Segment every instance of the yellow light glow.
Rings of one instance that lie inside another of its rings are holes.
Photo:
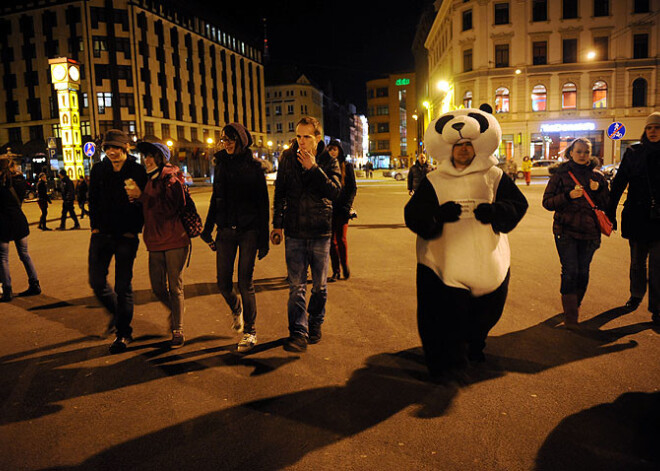
[[[214,140],[213,139],[209,137],[208,139],[207,137],[207,143],[210,145],[214,143]]]
[[[168,140],[167,139],[166,144],[168,147],[172,147],[174,143],[173,142],[172,140]]]
[[[283,147],[284,150],[286,150],[290,147],[289,146],[285,144]]]
[[[416,113],[412,115],[412,117],[414,120],[418,120],[418,116]]]
[[[267,145],[268,147],[272,147],[273,143],[273,142],[269,140],[267,143]]]
[[[589,51],[587,54],[587,59],[592,60],[596,58],[596,52],[594,51]]]
[[[430,104],[429,101],[424,101],[422,104],[424,108],[428,109],[430,108]]]
[[[443,92],[448,92],[450,88],[450,84],[446,81],[445,80],[441,80],[437,82],[437,89]]]
[[[521,69],[516,69],[515,74],[519,75],[522,72]]]

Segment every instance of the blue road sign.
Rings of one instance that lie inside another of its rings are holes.
[[[91,158],[94,155],[96,146],[94,142],[86,142],[83,149],[85,154],[85,155]]]
[[[607,132],[609,138],[613,140],[618,140],[624,137],[626,130],[624,125],[620,122],[614,122],[608,127]]]
[[[50,160],[52,160],[56,158],[56,149],[48,149],[49,159]]]

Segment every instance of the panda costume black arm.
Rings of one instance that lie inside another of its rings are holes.
[[[424,239],[428,240],[436,238],[441,235],[444,223],[458,221],[461,211],[461,206],[453,201],[447,202],[440,206],[438,201],[436,192],[428,179],[424,178],[405,207],[404,212],[404,217],[407,227]]]
[[[476,219],[485,224],[491,223],[494,231],[502,233],[507,233],[514,229],[525,214],[528,207],[528,202],[511,178],[503,174],[499,183],[495,197],[495,201],[491,204],[485,203],[480,204],[474,211]]]

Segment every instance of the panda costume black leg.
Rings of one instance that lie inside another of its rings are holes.
[[[468,360],[483,361],[487,335],[501,317],[508,292],[510,265],[510,250],[506,234],[516,226],[526,212],[527,201],[513,181],[496,166],[497,160],[493,155],[500,142],[501,131],[496,119],[488,113],[477,109],[454,110],[431,122],[425,134],[425,143],[430,155],[439,163],[437,169],[427,175],[405,207],[405,220],[408,227],[417,234],[417,313],[418,329],[429,371],[433,377],[448,377],[468,364]],[[452,149],[457,148],[457,158],[464,159],[466,146],[475,150],[472,159],[454,163]]]

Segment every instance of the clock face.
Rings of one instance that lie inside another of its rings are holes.
[[[77,67],[73,66],[72,65],[69,69],[69,76],[72,81],[78,81],[80,77],[79,69]]]
[[[56,65],[52,70],[52,75],[54,80],[57,81],[61,81],[65,78],[67,73],[66,68],[64,65]]]

